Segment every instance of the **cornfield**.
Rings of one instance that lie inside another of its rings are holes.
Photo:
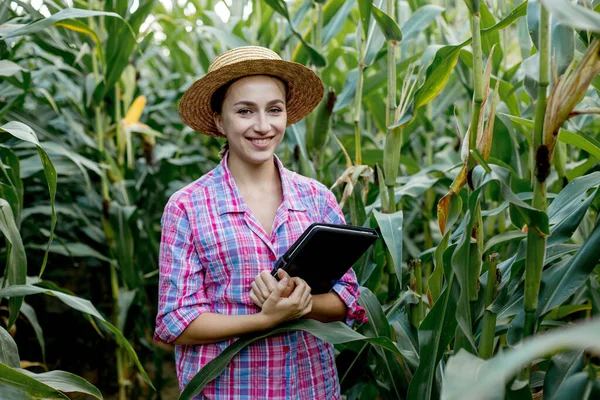
[[[181,122],[176,108],[183,92],[206,71],[213,57],[236,46],[260,45],[314,69],[326,86],[326,96],[314,112],[301,122],[288,128],[278,154],[285,166],[322,182],[335,192],[350,224],[378,228],[382,238],[354,265],[368,322],[352,329],[342,324],[300,320],[240,340],[228,348],[191,381],[179,398],[192,399],[246,345],[267,335],[287,330],[306,330],[336,345],[336,365],[345,399],[600,399],[600,117],[600,0],[485,1],[361,0],[1,0],[0,11],[0,256],[4,269],[0,291],[0,399],[75,398],[161,399],[177,397],[172,347],[154,342],[161,215],[169,196],[219,163],[220,140],[193,132]]]

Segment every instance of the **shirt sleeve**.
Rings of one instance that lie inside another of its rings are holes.
[[[194,244],[192,231],[185,209],[171,200],[165,208],[162,218],[162,230],[159,257],[159,297],[154,340],[169,343],[173,342],[185,329],[191,322],[203,313],[210,311],[209,302],[203,287],[205,273],[200,262]]]
[[[358,282],[354,271],[352,268],[334,285],[333,290],[341,299],[347,307],[346,324],[352,327],[357,315],[361,308],[357,302],[360,295]],[[344,216],[339,206],[335,197],[331,191],[327,190],[326,199],[325,210],[323,222],[335,224],[345,224]]]

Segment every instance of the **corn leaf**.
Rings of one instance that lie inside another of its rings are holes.
[[[57,183],[57,176],[55,168],[49,156],[39,142],[36,133],[28,126],[19,122],[14,121],[0,126],[0,130],[7,132],[19,139],[36,145],[38,153],[42,163],[50,197],[50,203],[52,211],[50,233],[49,239],[39,275],[42,276],[47,262],[49,249],[54,237],[54,231],[56,224],[57,218],[55,210],[55,202]],[[17,282],[24,283],[24,280]],[[24,271],[23,278],[26,274]]]
[[[374,5],[372,5],[372,11],[374,19],[384,35],[387,41],[393,41],[398,42],[402,41],[402,33],[400,28],[394,20],[384,12],[378,8]]]
[[[476,400],[503,397],[506,383],[512,377],[520,371],[523,365],[527,365],[534,360],[556,351],[567,349],[586,349],[600,355],[600,337],[597,333],[600,328],[600,319],[597,318],[587,322],[532,337],[523,342],[518,348],[505,351],[489,360],[485,361],[462,350],[458,354],[451,356],[445,370],[445,376],[441,399],[446,400]]]
[[[338,344],[359,341],[365,341],[374,345],[379,346],[397,355],[401,355],[396,345],[388,337],[378,337],[372,338],[366,337],[355,331],[342,322],[323,323],[310,319],[300,319],[273,329],[255,334],[242,337],[234,342],[228,347],[218,356],[203,367],[190,381],[179,397],[179,400],[186,400],[191,399],[202,391],[205,385],[217,377],[223,371],[234,356],[247,346],[259,340],[269,336],[299,330],[309,332],[322,340],[326,341],[333,344]]]
[[[46,384],[39,381],[16,369],[11,368],[5,364],[0,362],[0,383],[17,388],[24,393],[38,399],[46,398],[49,399],[69,399],[66,395]]]

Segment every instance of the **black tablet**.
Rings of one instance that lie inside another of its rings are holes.
[[[379,236],[376,229],[345,225],[318,223],[312,223],[298,239],[276,263],[271,273],[278,280],[277,271],[280,267],[293,277],[297,276],[305,280],[310,287],[312,294],[320,294],[329,292],[340,278],[344,275]]]

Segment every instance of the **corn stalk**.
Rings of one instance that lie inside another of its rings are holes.
[[[533,207],[545,212],[547,203],[546,196],[546,179],[549,173],[550,165],[549,160],[548,147],[543,143],[547,88],[549,84],[549,58],[550,54],[549,15],[545,7],[541,5],[540,10],[539,45],[539,74],[534,131],[532,144],[535,161],[535,177],[533,187]],[[525,337],[533,335],[535,331],[535,315],[537,309],[542,270],[545,255],[546,237],[534,227],[528,227],[527,240],[524,303],[525,318],[524,333]]]
[[[496,321],[496,313],[490,310],[489,308],[497,295],[501,276],[498,274],[499,270],[497,269],[498,261],[498,253],[494,253],[490,255],[490,266],[488,271],[486,291],[485,294],[485,308],[482,332],[481,334],[479,350],[480,356],[484,359],[489,359],[493,355]]]
[[[399,158],[401,150],[402,138],[402,128],[400,127],[390,129],[389,127],[395,123],[395,119],[397,106],[396,101],[396,50],[398,42],[394,40],[387,40],[387,47],[388,76],[387,81],[386,110],[386,123],[387,131],[384,150],[384,168],[385,184],[388,191],[388,210],[383,210],[391,214],[396,211],[395,191],[396,181],[399,165]],[[395,14],[395,1],[387,1],[387,15],[394,20]]]
[[[473,109],[468,135],[469,141],[468,178],[476,163],[475,158],[471,155],[477,148],[477,141],[480,123],[482,123],[482,106],[484,102],[483,58],[482,51],[480,22],[481,18],[480,13],[480,0],[472,0],[469,7],[471,14],[470,22],[471,26],[473,40],[472,44],[473,56],[473,86],[474,90],[473,99]],[[470,301],[477,301],[478,295],[477,288],[481,265],[481,259],[472,259],[468,254],[466,267],[468,272],[469,279],[466,290]],[[477,220],[474,226],[474,232],[471,233],[472,237],[477,240],[478,247],[482,248],[481,221],[481,209],[479,204],[475,211]],[[472,189],[470,181],[469,188]]]
[[[362,103],[363,81],[363,77],[365,65],[364,60],[365,54],[363,29],[359,27],[357,31],[358,67],[358,73],[354,107],[354,116],[355,148],[355,165],[362,165],[361,135],[360,132],[361,108]]]

